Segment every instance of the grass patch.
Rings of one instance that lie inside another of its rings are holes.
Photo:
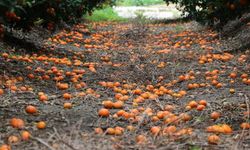
[[[112,8],[113,7],[106,7],[102,9],[99,9],[95,10],[91,16],[89,15],[84,16],[84,18],[90,21],[98,22],[99,21],[125,21],[128,19],[125,19],[119,16],[118,15]]]
[[[117,5],[122,6],[140,6],[155,5],[160,4],[164,4],[166,3],[162,0],[118,0],[117,3]]]

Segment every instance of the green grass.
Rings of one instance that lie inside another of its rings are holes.
[[[90,21],[98,22],[99,20],[99,22],[102,21],[125,21],[128,19],[125,19],[117,15],[117,13],[113,11],[114,10],[110,7],[106,7],[102,9],[99,9],[95,10],[91,16],[89,15],[84,16],[84,18]]]
[[[153,5],[160,4],[164,4],[166,3],[162,0],[118,0],[117,3],[117,5],[122,6],[140,6]]]

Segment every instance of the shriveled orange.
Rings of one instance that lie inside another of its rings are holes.
[[[8,143],[12,143],[11,144],[19,142],[19,138],[17,136],[13,135],[12,135],[8,137]]]

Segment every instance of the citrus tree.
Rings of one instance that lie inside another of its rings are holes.
[[[244,13],[250,10],[250,0],[163,0],[167,3],[173,3],[178,5],[180,10],[182,10],[184,14],[191,18],[196,20],[204,24],[213,25],[217,24],[222,25],[223,25],[228,21],[235,18],[240,16]]]
[[[91,12],[94,8],[103,6],[102,4],[112,2],[109,0],[0,0],[0,24],[2,24],[0,27],[0,32],[3,32],[2,25],[9,26],[17,28],[21,28],[28,29],[34,25],[42,25],[48,29],[52,30],[59,21],[63,21],[69,23],[76,22],[84,13]]]

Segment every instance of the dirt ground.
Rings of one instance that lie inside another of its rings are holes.
[[[206,28],[202,28],[193,22],[164,24],[158,23],[139,24],[141,23],[93,23],[76,25],[69,31],[62,31],[43,41],[47,50],[37,50],[31,52],[15,47],[10,47],[4,43],[0,43],[0,88],[4,89],[4,94],[0,96],[0,145],[5,143],[11,145],[12,150],[62,150],[125,149],[189,149],[193,150],[206,149],[250,149],[250,130],[240,128],[243,122],[249,123],[250,87],[250,58],[249,51],[234,53],[223,53],[225,49],[221,46],[218,34]],[[115,101],[119,100],[124,102],[123,109],[127,115],[118,116],[117,112],[122,109],[109,109],[110,117],[98,117],[98,112],[103,106],[105,100]],[[21,140],[15,143],[9,143],[8,137],[12,135],[20,137],[20,133],[25,130],[29,131],[32,136],[30,140],[26,141]],[[207,127],[214,125],[222,126],[224,123],[232,127],[232,133],[226,133],[222,131],[212,131],[208,132]],[[190,109],[187,104],[191,101],[206,100],[207,104],[203,110]],[[12,128],[9,120],[15,117],[24,120],[26,126],[21,129]],[[32,116],[25,112],[26,105],[35,105],[39,112]],[[110,135],[106,128],[122,127],[122,135]],[[214,144],[208,143],[207,137],[213,133],[219,136],[220,140]],[[45,129],[37,129],[36,123],[40,121],[45,121],[47,125]],[[165,127],[175,126],[178,130],[170,134],[165,132]],[[161,131],[154,136],[150,131],[153,126],[161,127]],[[44,92],[49,99],[45,101],[39,100],[39,92]],[[216,120],[211,119],[210,114],[215,111],[222,115]],[[166,110],[175,120],[168,116],[161,118],[158,113]],[[70,86],[64,90],[59,89],[59,83],[66,83]],[[69,102],[73,104],[72,109],[64,109],[64,102]],[[103,135],[94,132],[94,128],[100,128],[104,131]],[[73,96],[69,100],[63,97],[63,93],[69,93]],[[182,119],[183,113],[192,117],[188,120]],[[138,134],[146,138],[142,141],[138,139]],[[134,89],[141,89],[137,94]],[[127,126],[132,126],[133,130]]]

